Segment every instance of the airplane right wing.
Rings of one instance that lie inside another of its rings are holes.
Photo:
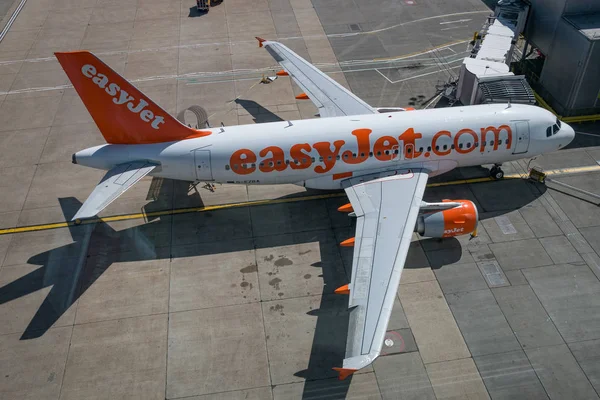
[[[330,117],[352,115],[373,114],[379,112],[370,106],[310,63],[279,42],[269,41],[257,37],[260,43],[283,68],[316,106],[321,117]]]
[[[348,179],[345,183],[345,189],[357,219],[351,280],[348,288],[350,313],[345,357],[342,368],[336,368],[341,379],[370,364],[379,356],[381,350],[411,239],[419,212],[423,195],[428,177],[427,171],[416,169],[388,173],[389,176],[365,176]]]
[[[76,214],[72,219],[74,221],[83,218],[89,218],[95,216],[137,182],[153,170],[158,165],[145,161],[135,161],[135,162],[120,164],[112,168],[107,173],[93,191]]]

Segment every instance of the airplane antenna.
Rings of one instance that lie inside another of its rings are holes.
[[[508,102],[507,108],[511,108],[511,101],[509,97]]]

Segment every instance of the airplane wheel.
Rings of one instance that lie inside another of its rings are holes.
[[[490,175],[493,179],[498,180],[502,179],[504,177],[504,173],[501,168],[497,167],[493,167],[490,171]]]

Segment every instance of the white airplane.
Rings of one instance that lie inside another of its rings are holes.
[[[426,236],[441,238],[473,233],[477,228],[478,210],[470,200],[444,200],[438,203],[426,203],[422,199],[428,178],[459,167],[492,164],[491,176],[502,179],[501,163],[557,150],[569,144],[574,137],[574,130],[546,110],[534,106],[497,104],[397,112],[402,109],[378,109],[370,106],[281,43],[256,38],[283,68],[277,75],[289,75],[304,92],[299,98],[309,98],[319,110],[320,119],[291,121],[202,129],[193,129],[183,125],[91,53],[84,51],[55,54],[108,144],[82,150],[72,156],[73,163],[108,171],[74,217],[75,221],[95,216],[120,195],[146,175],[179,180],[245,184],[294,184],[317,189],[344,189],[351,203],[339,208],[357,218],[355,237],[344,241],[341,245],[354,245],[351,283],[335,291],[348,295],[350,312],[346,356],[341,367],[336,368],[341,379],[370,364],[379,356],[413,232]]]

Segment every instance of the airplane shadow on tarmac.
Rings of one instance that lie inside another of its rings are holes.
[[[185,235],[190,236],[203,234],[203,230],[225,225],[233,227],[247,223],[248,213],[239,212],[242,208],[185,214],[178,221],[172,217],[160,217],[141,225],[117,231],[103,222],[68,227],[74,242],[36,255],[27,260],[30,264],[41,265],[38,269],[0,288],[0,305],[47,287],[53,287],[21,336],[21,341],[42,336],[114,262],[125,262],[216,254],[314,242],[315,237],[307,221],[304,229],[295,229],[301,233],[256,237],[251,240],[229,240],[227,235],[222,240],[206,245],[172,246],[176,223],[187,225]],[[334,289],[350,281],[352,249],[338,247],[336,241],[354,235],[354,220],[338,213],[335,209],[348,201],[343,197],[327,199],[330,224],[337,237],[320,241],[321,261],[312,265],[322,273],[324,285],[320,307],[307,313],[317,317],[311,352],[307,368],[294,374],[306,379],[302,398],[345,398],[352,378],[341,381],[333,378],[337,375],[331,368],[341,366],[345,354],[348,320],[347,297],[332,294]],[[476,188],[466,185],[431,188],[426,191],[426,200],[439,200],[444,198],[469,199],[474,200],[480,210],[480,218],[485,219],[525,206],[543,193],[543,186],[520,180],[506,180],[479,184]],[[165,204],[164,199],[173,196],[175,207],[201,207],[203,203],[198,191],[189,196],[189,182],[166,181],[153,201],[144,206],[146,213],[156,211]],[[456,238],[444,239],[425,239],[413,243],[405,268],[415,268],[413,252],[444,247],[443,259],[429,259],[429,265],[435,269],[456,262],[461,257],[461,246]],[[75,198],[61,198],[60,203],[65,218],[68,222],[82,204]],[[302,201],[301,210],[308,215],[323,207],[322,200],[316,201]],[[507,200],[506,193],[527,192],[521,196],[512,196]],[[286,205],[268,205],[256,207],[287,207],[297,202]],[[264,210],[260,215],[278,215]],[[287,208],[280,212],[292,214]]]

